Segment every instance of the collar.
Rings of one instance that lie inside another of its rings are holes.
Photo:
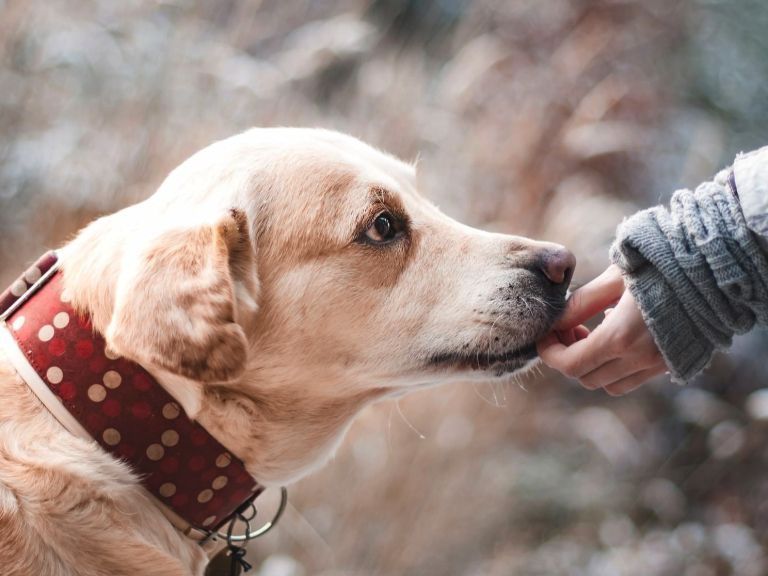
[[[247,471],[244,465],[201,426],[188,418],[167,391],[140,365],[109,353],[102,336],[94,331],[89,318],[81,316],[70,306],[68,294],[62,289],[62,277],[56,252],[48,252],[0,295],[0,341],[17,371],[54,416],[73,434],[93,440],[115,457],[128,462],[171,522],[186,534],[202,540],[212,536],[264,490]]]

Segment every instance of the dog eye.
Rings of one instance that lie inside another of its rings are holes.
[[[364,232],[367,239],[375,243],[384,243],[393,240],[400,233],[398,222],[391,214],[384,212],[377,216],[369,228]]]

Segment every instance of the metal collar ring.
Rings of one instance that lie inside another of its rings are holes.
[[[287,505],[288,495],[286,487],[281,487],[281,498],[279,506],[273,518],[262,526],[254,531],[250,532],[250,521],[245,522],[247,529],[245,534],[239,535],[232,534],[232,529],[235,523],[238,519],[237,515],[233,518],[227,532],[217,532],[218,536],[231,544],[237,542],[247,542],[264,535],[277,525],[285,510]],[[255,514],[248,519],[252,519]]]

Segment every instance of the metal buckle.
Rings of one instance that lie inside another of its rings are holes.
[[[15,301],[5,310],[0,313],[0,323],[3,323],[26,302],[59,270],[61,261],[57,259],[47,271]]]
[[[253,501],[242,511],[236,513],[229,522],[226,532],[216,532],[216,535],[225,540],[230,546],[236,543],[246,543],[254,539],[265,535],[275,527],[286,509],[288,497],[287,489],[281,486],[281,499],[278,509],[272,519],[256,530],[251,531],[250,522],[256,517],[257,511]],[[239,522],[245,525],[246,529],[245,533],[241,535],[237,535],[233,533],[235,525]]]

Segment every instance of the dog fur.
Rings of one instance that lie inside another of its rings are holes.
[[[369,403],[418,387],[446,382],[503,377],[532,363],[534,342],[544,335],[563,308],[566,282],[552,282],[542,270],[560,246],[471,229],[447,217],[417,193],[415,168],[350,137],[328,130],[257,128],[207,147],[175,169],[150,199],[93,222],[60,250],[66,287],[76,308],[89,316],[113,352],[143,364],[180,403],[183,409],[240,458],[258,481],[268,486],[290,484],[328,461],[355,415]],[[61,428],[0,354],[0,558],[0,572],[10,576],[201,575],[207,561],[199,546],[179,534],[156,508],[126,464]],[[373,223],[383,211],[399,229],[391,241],[381,242]]]

